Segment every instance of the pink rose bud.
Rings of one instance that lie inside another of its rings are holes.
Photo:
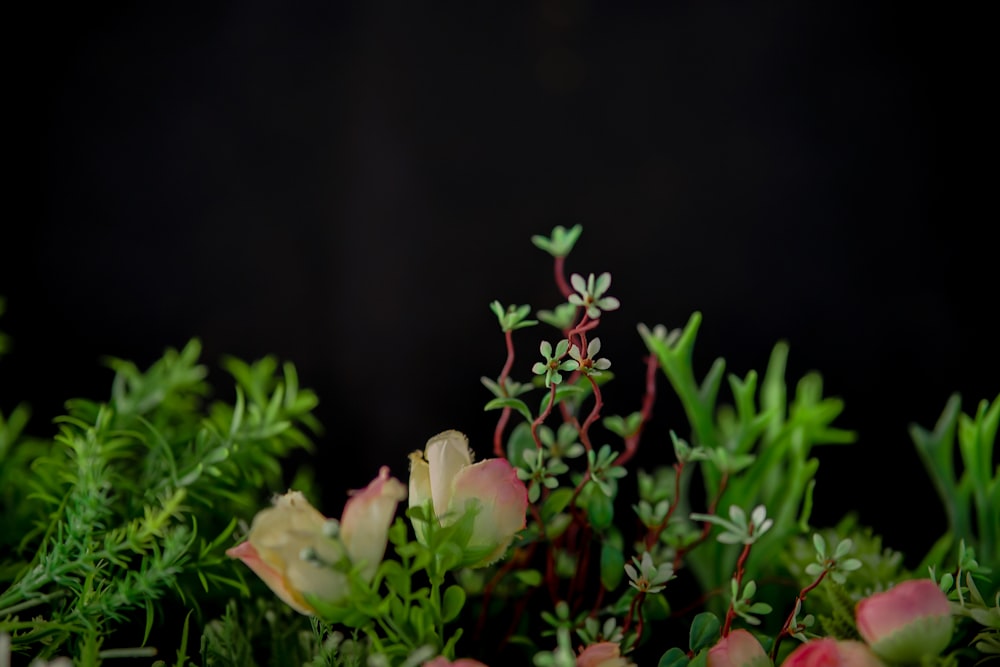
[[[830,638],[823,638],[809,641],[796,648],[782,663],[782,667],[885,667],[884,663],[879,660],[864,643],[856,641],[840,641]]]
[[[749,631],[742,629],[732,630],[726,637],[721,638],[717,644],[710,649],[707,658],[707,667],[770,667],[772,663],[758,640]]]
[[[947,597],[931,579],[919,579],[901,582],[887,591],[875,594],[860,601],[855,609],[858,631],[875,653],[887,661],[901,663],[919,663],[924,659],[939,656],[948,645],[953,633],[953,618]]]
[[[345,506],[339,528],[311,506],[300,492],[291,491],[275,499],[273,507],[261,511],[254,517],[247,541],[225,552],[231,557],[240,559],[264,581],[278,597],[302,614],[315,614],[316,609],[307,601],[309,597],[334,604],[348,595],[348,578],[332,566],[346,557],[356,567],[367,582],[372,579],[385,551],[389,527],[394,517],[397,503],[406,497],[406,490],[402,483],[389,476],[389,469],[383,466],[377,478],[364,489],[354,493]]]
[[[476,660],[470,659],[459,659],[453,662],[449,661],[442,656],[423,663],[421,667],[489,667],[486,665]]]
[[[489,459],[474,464],[466,436],[453,429],[431,438],[423,451],[410,454],[409,507],[424,506],[429,500],[436,518],[445,527],[461,519],[466,511],[475,508],[473,531],[466,548],[466,566],[479,567],[489,565],[503,556],[517,532],[525,527],[525,516],[528,504],[526,487],[506,459]],[[414,520],[413,525],[418,541],[427,545],[425,522]]]
[[[627,658],[621,656],[619,644],[611,642],[601,642],[589,646],[577,656],[576,667],[634,667],[634,663],[630,662]]]

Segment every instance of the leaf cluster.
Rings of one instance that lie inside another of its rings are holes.
[[[113,631],[124,630],[140,644],[146,644],[155,625],[173,605],[200,605],[225,588],[248,589],[223,554],[237,523],[233,516],[244,515],[282,485],[282,461],[292,450],[311,446],[307,432],[319,429],[311,412],[317,401],[313,393],[299,388],[294,366],[266,358],[252,364],[229,358],[224,364],[237,385],[233,404],[211,399],[206,368],[199,363],[200,344],[194,339],[181,350],[169,350],[144,372],[128,360],[110,359],[107,363],[115,372],[109,399],[103,402],[81,399],[67,401],[65,414],[56,419],[58,431],[51,439],[25,437],[26,409],[20,407],[0,423],[0,480],[4,481],[0,502],[0,633],[10,634],[13,651],[44,658],[67,653],[90,665],[122,649],[102,646]]]

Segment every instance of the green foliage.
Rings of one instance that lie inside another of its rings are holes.
[[[611,274],[565,274],[565,260],[582,233],[579,225],[531,240],[551,256],[562,303],[536,316],[561,332],[555,344],[535,339],[543,359],[517,382],[513,331],[534,325],[531,306],[492,304],[508,353],[499,376],[480,380],[491,396],[484,409],[498,415],[491,449],[514,467],[502,491],[471,500],[460,516],[437,517],[431,500],[411,507],[389,527],[385,558],[364,576],[344,549],[323,561],[314,548],[294,549],[300,562],[336,570],[343,594],[324,600],[319,592],[300,591],[312,618],[294,612],[224,556],[234,534],[284,484],[289,453],[312,449],[316,395],[300,388],[294,366],[267,357],[251,364],[227,357],[222,364],[236,382],[230,402],[214,398],[197,341],[168,352],[145,371],[119,358],[107,361],[115,374],[108,401],[70,400],[52,438],[26,435],[29,411],[23,404],[0,416],[0,664],[7,641],[20,658],[71,655],[82,665],[150,656],[170,614],[184,613],[174,665],[305,665],[336,667],[417,667],[438,656],[451,660],[474,655],[495,665],[486,637],[524,655],[513,662],[550,667],[574,667],[579,650],[609,641],[624,655],[653,650],[661,667],[705,667],[710,649],[737,626],[759,626],[754,635],[772,657],[788,655],[782,639],[858,638],[853,609],[861,598],[927,572],[948,595],[958,622],[952,651],[926,664],[954,665],[966,657],[1000,654],[1000,563],[1000,468],[992,463],[1000,401],[980,404],[974,417],[961,414],[954,396],[932,433],[913,426],[913,438],[946,507],[950,529],[913,573],[904,568],[902,557],[849,515],[833,528],[810,530],[817,445],[851,443],[855,435],[833,425],[844,404],[822,395],[822,379],[815,372],[786,385],[787,344],[775,345],[764,374],[726,375],[722,358],[698,381],[692,362],[701,315],[694,312],[684,329],[638,327],[649,352],[645,395],[634,411],[604,417],[604,389],[613,378],[597,332],[603,314],[622,305],[609,294]],[[652,412],[658,368],[665,375],[686,413],[687,429],[673,429],[662,450],[675,459],[635,475],[638,497],[624,514],[619,494]],[[514,476],[525,484],[529,512],[510,546],[478,543],[476,517],[521,489]],[[273,587],[283,596],[297,587],[291,574]],[[719,400],[725,380],[732,405]],[[309,486],[308,469],[294,478]]]
[[[200,344],[193,340],[180,351],[170,350],[144,372],[128,361],[113,359],[108,362],[115,372],[110,399],[103,403],[77,398],[66,403],[67,413],[57,419],[58,433],[51,440],[24,438],[25,410],[18,409],[0,425],[0,480],[4,480],[2,499],[3,533],[0,572],[7,585],[0,595],[0,633],[10,633],[13,650],[45,658],[64,653],[85,657],[118,649],[102,646],[107,633],[132,623],[145,624],[146,632],[162,618],[158,601],[197,606],[226,588],[247,591],[246,583],[235,577],[224,553],[236,524],[234,517],[258,506],[268,494],[282,487],[282,459],[292,450],[311,446],[305,430],[319,427],[310,413],[317,400],[310,390],[300,390],[293,366],[286,364],[281,375],[271,357],[252,364],[229,359],[225,364],[236,380],[235,403],[208,402],[207,369],[198,363]]]
[[[566,257],[571,251],[582,233],[582,225],[576,224],[568,230],[562,226],[555,226],[550,237],[539,235],[532,236],[531,241],[537,247],[549,253],[554,257]]]
[[[916,425],[910,428],[911,436],[942,501],[949,523],[949,529],[927,559],[930,564],[942,562],[949,553],[954,555],[961,541],[976,550],[981,561],[1000,575],[1000,464],[995,463],[994,451],[1000,416],[1000,395],[992,402],[980,401],[974,417],[961,413],[961,399],[956,393],[949,400],[933,431],[928,431]],[[956,433],[962,470],[956,473]]]
[[[717,404],[726,362],[718,358],[700,384],[693,370],[693,351],[702,316],[695,312],[682,332],[671,333],[660,327],[652,330],[640,326],[640,333],[650,352],[654,354],[685,410],[695,447],[704,449],[711,465],[700,465],[706,491],[706,505],[723,497],[726,504],[747,507],[765,505],[774,523],[770,531],[754,546],[755,557],[748,565],[748,575],[757,578],[773,573],[772,567],[788,540],[806,530],[813,480],[819,461],[810,456],[815,445],[850,443],[855,435],[830,425],[843,409],[842,400],[822,397],[822,379],[813,372],[800,379],[790,401],[784,379],[788,348],[783,342],[775,346],[758,391],[758,376],[753,370],[743,378],[730,374],[729,384],[734,400],[734,407]],[[726,586],[739,554],[738,548],[713,541],[700,547],[703,551],[689,563],[704,591]]]

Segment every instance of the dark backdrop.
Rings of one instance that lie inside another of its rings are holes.
[[[252,359],[271,352],[297,363],[303,383],[319,391],[325,431],[316,458],[327,513],[339,512],[344,489],[364,485],[384,462],[405,479],[405,454],[445,427],[466,430],[480,455],[487,455],[494,415],[484,415],[480,375],[496,376],[503,361],[503,341],[487,305],[492,299],[550,307],[557,302],[549,261],[528,239],[561,223],[586,227],[569,269],[612,273],[623,308],[605,319],[603,338],[619,378],[608,395],[608,414],[638,408],[643,350],[633,327],[637,321],[681,326],[695,308],[706,314],[697,354],[700,373],[720,354],[738,374],[763,367],[775,340],[791,342],[791,376],[820,369],[829,392],[848,402],[840,425],[861,432],[857,446],[821,451],[819,518],[831,522],[853,507],[897,546],[927,547],[945,524],[906,432],[911,421],[932,425],[952,390],[964,393],[966,410],[998,391],[995,316],[994,178],[995,132],[986,101],[988,64],[982,17],[894,9],[887,3],[632,3],[555,0],[498,6],[475,3],[203,3],[197,8],[86,6],[62,14],[39,9],[11,20],[9,108],[19,115],[7,131],[26,154],[18,161],[1,241],[0,288],[10,311],[0,322],[17,346],[0,364],[0,408],[28,399],[35,408],[34,432],[52,433],[49,422],[68,396],[107,396],[110,374],[97,361],[105,353],[149,364],[166,348],[200,336],[210,364],[226,353]],[[665,382],[642,462],[668,461],[665,434],[684,419]],[[525,375],[538,341],[538,331],[520,332],[519,375]]]

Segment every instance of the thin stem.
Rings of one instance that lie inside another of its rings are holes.
[[[588,525],[584,524],[583,529],[583,544],[581,548],[577,550],[581,555],[579,564],[573,578],[570,581],[567,597],[567,601],[569,602],[574,613],[578,611],[583,597],[576,598],[578,594],[584,585],[589,567],[592,537],[592,531]]]
[[[644,601],[645,593],[640,591],[632,600],[622,628],[623,634],[628,632],[635,617],[636,621],[636,637],[635,646],[640,642],[643,627],[643,619],[641,606]]]
[[[505,458],[505,454],[503,450],[502,436],[511,413],[511,407],[503,407],[495,429],[494,436],[494,455],[498,458]]]
[[[512,330],[504,330],[505,338],[507,357],[498,380],[498,384],[503,395],[507,397],[507,390],[506,386],[510,371],[514,361],[515,354],[512,337]],[[494,455],[498,458],[504,458],[502,439],[502,435],[510,416],[511,408],[505,407],[502,411],[497,424],[494,434]]]
[[[64,596],[66,593],[62,590],[51,593],[42,595],[38,597],[16,604],[10,606],[0,610],[0,618],[10,616],[19,612]]]
[[[544,411],[531,423],[531,433],[538,449],[541,449],[543,446],[537,432],[538,427],[544,422],[551,413],[555,400],[556,389],[557,385],[553,383],[551,386],[549,400]]]
[[[681,477],[685,464],[683,461],[679,461],[673,465],[675,472],[674,494],[667,512],[662,521],[653,528],[649,529],[646,536],[645,542],[647,550],[651,550],[668,524],[679,504],[679,500],[681,483]],[[675,557],[674,568],[679,567],[679,562]]]
[[[591,375],[586,375],[587,378],[591,385],[595,399],[595,402],[590,413],[579,429],[579,433],[580,441],[588,452],[591,451],[592,447],[589,437],[589,428],[599,417],[603,404],[602,395],[598,385]]]
[[[625,439],[625,450],[618,460],[618,465],[623,465],[634,456],[638,448],[640,439],[645,426],[651,420],[656,394],[656,380],[659,363],[657,358],[653,355],[647,355],[646,360],[646,373],[645,392],[642,404],[640,421],[635,431]]]
[[[97,656],[102,659],[125,658],[129,658],[152,657],[157,655],[157,649],[154,647],[135,647],[131,648],[117,648],[101,650]]]
[[[506,574],[518,566],[530,561],[536,550],[538,542],[533,542],[525,549],[516,549],[509,560],[504,563],[485,586],[482,595],[482,606],[474,637],[478,639],[485,627],[486,617],[490,601],[493,593]]]
[[[737,562],[735,577],[736,581],[736,595],[738,596],[742,588],[742,581],[745,574],[745,565],[749,555],[753,542],[749,540],[744,546]],[[735,609],[736,600],[735,597],[731,600],[721,632],[722,637],[728,636],[731,626],[736,614]],[[752,537],[754,530],[754,526],[752,522],[748,525],[748,535]]]
[[[797,597],[797,604],[793,606],[792,610],[786,619],[784,624],[781,630],[776,637],[770,653],[771,660],[774,661],[779,649],[780,643],[785,636],[791,636],[790,627],[796,613],[796,605],[801,609],[801,604],[805,602],[808,593],[818,587],[828,573],[828,569],[824,569],[814,581],[800,591]]]
[[[568,300],[569,297],[573,292],[565,277],[565,256],[556,256],[554,259],[554,276],[557,286],[564,298]]]
[[[689,544],[678,549],[674,561],[675,568],[678,568],[685,555],[707,540],[712,528],[712,524],[706,520],[703,524],[702,532],[696,540]],[[715,514],[720,500],[727,487],[728,478],[728,474],[724,472],[719,484],[719,490],[708,509],[707,514]]]

